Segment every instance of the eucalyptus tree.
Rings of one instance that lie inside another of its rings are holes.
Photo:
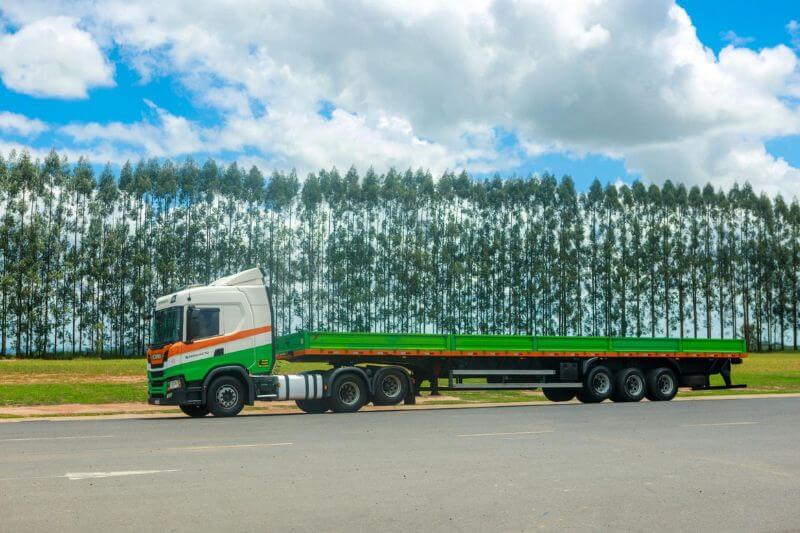
[[[591,324],[590,335],[599,335],[600,329],[600,315],[601,251],[601,238],[599,224],[599,215],[601,210],[603,198],[603,190],[599,179],[594,179],[584,199],[584,208],[588,217],[587,223],[588,239],[588,277],[586,289],[591,310],[590,315]]]
[[[567,175],[557,181],[553,175],[476,179],[463,172],[434,176],[423,169],[385,172],[323,169],[300,181],[295,172],[273,172],[266,181],[258,168],[241,169],[237,164],[149,159],[100,170],[83,158],[73,165],[52,150],[41,163],[22,151],[0,161],[0,355],[88,354],[105,355],[141,354],[148,339],[146,313],[156,295],[256,265],[264,266],[273,297],[278,333],[304,328],[343,330],[591,335],[745,336],[752,349],[797,344],[800,259],[800,208],[797,201],[756,195],[748,184],[725,190],[665,183],[614,187],[596,180],[582,193]]]

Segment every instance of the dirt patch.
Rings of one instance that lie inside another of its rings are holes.
[[[49,374],[18,374],[0,374],[0,385],[50,384],[81,384],[92,383],[115,384],[146,384],[147,380],[146,376],[121,375],[71,375]]]
[[[438,396],[421,396],[416,398],[416,403],[421,404],[433,402],[448,401],[461,401],[461,399],[457,397],[445,395],[440,395]]]
[[[111,404],[71,404],[49,405],[26,406],[0,407],[0,415],[10,415],[30,417],[35,416],[60,416],[94,414],[115,413],[156,413],[176,409],[175,407],[162,406],[152,406],[142,403],[115,403]]]

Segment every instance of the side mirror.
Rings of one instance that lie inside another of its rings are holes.
[[[187,310],[187,320],[186,337],[185,344],[192,344],[194,339],[197,335],[196,319],[194,315],[195,307],[190,305]]]

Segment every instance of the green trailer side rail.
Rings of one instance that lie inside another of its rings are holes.
[[[275,346],[276,357],[284,359],[290,359],[307,355],[395,356],[438,356],[443,357],[476,356],[551,357],[567,356],[590,357],[599,356],[612,357],[737,358],[746,357],[746,348],[744,339],[699,339],[612,337],[590,336],[586,337],[564,336],[427,334],[357,333],[344,333],[313,331],[303,331],[278,337]]]

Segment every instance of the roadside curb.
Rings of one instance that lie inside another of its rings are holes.
[[[20,415],[14,418],[0,418],[0,423],[39,421],[111,420],[118,419],[140,419],[187,418],[174,408],[161,408],[153,409],[143,405],[144,410],[125,412],[104,411],[94,412],[87,410],[78,415],[67,414],[41,415]],[[554,407],[560,405],[580,405],[578,401],[559,403],[535,400],[526,402],[488,403],[460,403],[434,404],[428,403],[413,405],[387,406],[367,406],[362,409],[363,412],[398,412],[432,410],[516,407],[530,406],[534,407]],[[690,401],[739,400],[752,399],[789,398],[800,398],[800,393],[776,393],[774,394],[752,394],[676,397],[673,401],[683,402]],[[248,407],[239,416],[303,415],[298,408],[288,405],[271,407]],[[15,416],[13,408],[2,408],[0,414]],[[83,404],[83,408],[90,407]]]

